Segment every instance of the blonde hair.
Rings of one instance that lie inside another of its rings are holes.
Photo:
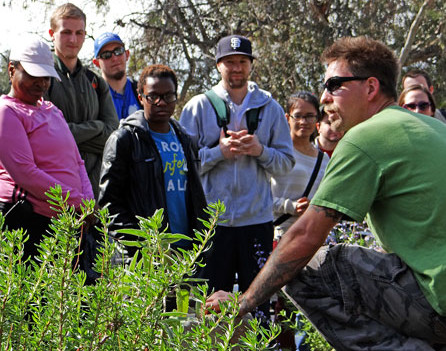
[[[80,19],[84,21],[84,25],[86,25],[86,16],[84,12],[79,8],[73,4],[71,3],[66,3],[56,8],[56,9],[51,16],[50,21],[50,27],[54,32],[57,28],[57,21],[60,19],[65,19],[69,18]]]

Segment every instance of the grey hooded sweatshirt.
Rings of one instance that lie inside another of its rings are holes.
[[[212,105],[204,94],[197,95],[190,100],[183,109],[180,119],[180,123],[186,130],[198,147],[201,166],[200,174],[207,201],[212,202],[219,200],[223,201],[226,207],[226,213],[220,218],[227,221],[220,225],[238,227],[269,222],[273,220],[272,205],[272,196],[268,173],[272,175],[283,175],[290,171],[294,165],[293,148],[289,128],[282,107],[272,98],[270,93],[260,89],[255,82],[248,82],[248,93],[241,105],[238,109],[230,99],[229,95],[220,83],[212,88],[217,94],[229,104],[230,114],[229,130],[239,131],[246,128],[246,111],[260,107],[259,122],[255,134],[264,148],[260,157],[240,156],[234,159],[225,159],[218,144],[221,129],[218,125],[216,116]]]

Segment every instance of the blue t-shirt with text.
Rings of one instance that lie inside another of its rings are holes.
[[[182,147],[172,128],[168,133],[158,133],[151,130],[151,134],[155,142],[161,157],[163,165],[164,182],[166,197],[168,217],[169,218],[170,232],[174,233],[189,234],[189,228],[185,198],[187,183],[187,164]],[[180,241],[175,245],[182,246],[190,246],[187,242]]]

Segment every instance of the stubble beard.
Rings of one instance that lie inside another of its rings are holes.
[[[338,132],[342,132],[344,131],[344,127],[342,119],[338,117],[339,118],[332,122],[331,123],[331,127],[333,131]]]
[[[113,74],[105,74],[106,78],[110,80],[121,80],[125,75],[125,71],[123,70],[124,71],[120,71]]]
[[[342,118],[337,112],[333,117],[329,117],[330,125],[331,129],[335,132],[343,132],[344,130],[344,123]]]
[[[228,84],[231,89],[239,89],[244,87],[247,85],[248,79],[244,79],[246,78],[242,79],[233,80],[235,79],[229,79]]]

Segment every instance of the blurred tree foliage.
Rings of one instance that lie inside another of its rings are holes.
[[[251,39],[257,56],[252,77],[263,88],[272,92],[274,97],[283,105],[288,95],[298,90],[306,89],[320,95],[324,69],[319,59],[323,49],[342,36],[367,35],[381,40],[392,48],[398,56],[410,36],[402,69],[403,73],[410,67],[425,68],[432,76],[436,90],[437,105],[446,105],[446,57],[445,53],[446,35],[446,1],[440,0],[218,0],[134,0],[130,10],[122,3],[122,17],[115,23],[128,33],[132,33],[128,43],[132,54],[129,64],[129,70],[135,77],[146,64],[164,63],[176,70],[181,84],[179,108],[192,96],[206,90],[219,80],[214,61],[215,45],[221,37],[233,33],[245,35]],[[95,0],[98,12],[106,16],[112,5],[111,0]],[[420,17],[419,24],[410,32],[417,13],[424,4],[425,10]],[[39,2],[54,9],[54,1],[25,0],[24,4],[31,2]],[[5,0],[9,4],[15,0]]]
[[[8,93],[10,89],[9,79],[7,71],[8,63],[9,52],[4,52],[6,53],[0,53],[0,95]]]
[[[283,106],[288,95],[297,90],[305,89],[320,94],[324,68],[319,59],[321,52],[336,39],[343,36],[367,35],[383,41],[399,55],[404,45],[414,18],[425,1],[419,0],[249,0],[242,1],[227,0],[154,0],[141,2],[141,11],[133,13],[120,19],[117,24],[121,26],[133,26],[141,29],[145,35],[134,39],[132,67],[135,72],[148,63],[165,63],[175,69],[183,84],[180,96],[183,103],[192,96],[207,89],[218,81],[219,77],[215,69],[214,53],[216,42],[223,36],[234,33],[245,35],[252,40],[257,58],[252,77],[263,88],[272,92]],[[445,45],[446,41],[446,3],[442,0],[430,0],[415,34],[406,61],[402,67],[403,73],[410,67],[422,67],[430,72],[436,85],[436,96],[440,103],[442,97],[446,98],[446,84],[444,80],[446,69]]]

